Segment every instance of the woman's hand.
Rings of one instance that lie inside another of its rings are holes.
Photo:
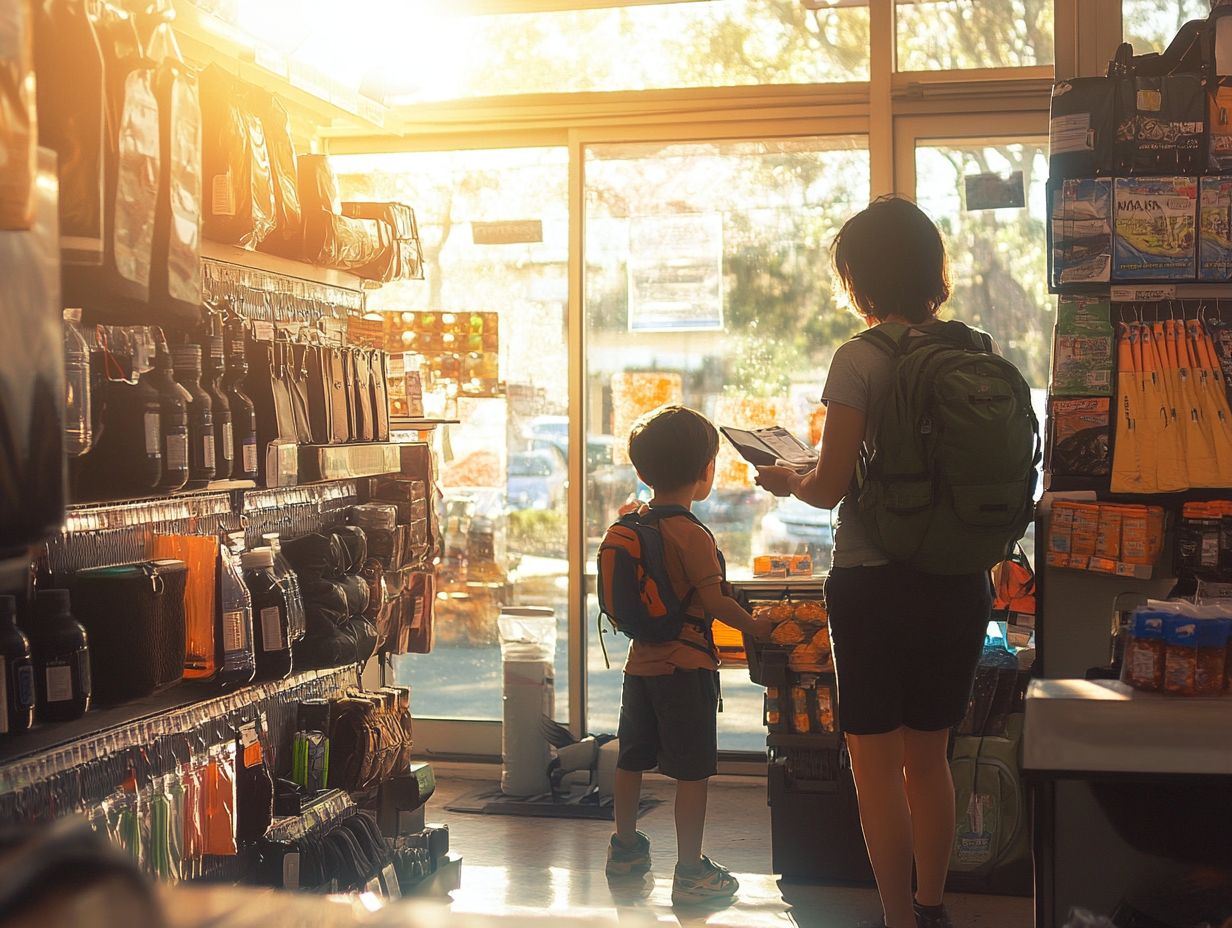
[[[798,485],[799,474],[790,468],[778,466],[762,466],[757,468],[756,484],[772,493],[775,497],[786,497],[791,496]]]

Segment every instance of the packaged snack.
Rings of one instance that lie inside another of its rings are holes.
[[[1202,177],[1200,187],[1198,277],[1200,281],[1222,282],[1232,280],[1232,178],[1218,177]]]
[[[1165,651],[1164,690],[1170,694],[1187,696],[1196,694],[1196,679],[1198,660],[1198,630],[1200,622],[1192,616],[1178,613],[1166,617],[1164,621]]]
[[[1108,178],[1065,179],[1051,191],[1050,221],[1051,241],[1050,255],[1051,265],[1050,281],[1054,289],[1075,284],[1108,283],[1111,278],[1112,256],[1112,181]]]
[[[818,686],[815,690],[817,705],[817,717],[821,731],[831,733],[836,730],[833,707],[833,699],[830,687],[826,686]]]
[[[1075,506],[1073,502],[1066,500],[1057,500],[1053,506],[1049,526],[1047,550],[1047,563],[1051,566],[1063,567],[1068,566],[1072,544],[1072,534]]]
[[[1062,296],[1058,303],[1053,352],[1051,393],[1060,396],[1110,396],[1112,388],[1114,331],[1110,321],[1110,305],[1107,299],[1069,296]]]
[[[1111,401],[1109,397],[1095,397],[1076,399],[1055,398],[1050,399],[1050,413],[1048,420],[1047,469],[1055,476],[1102,477],[1111,474],[1110,433],[1110,419]]]
[[[1144,609],[1135,611],[1129,629],[1129,636],[1125,650],[1121,674],[1122,681],[1138,689],[1157,692],[1163,685],[1165,661],[1164,614]]]
[[[782,720],[779,705],[779,690],[775,687],[769,687],[767,689],[764,701],[764,724],[772,730],[777,729],[781,724]]]
[[[1196,275],[1197,180],[1191,177],[1122,177],[1116,179],[1114,189],[1113,280],[1193,280]]]
[[[773,631],[770,639],[772,643],[782,645],[793,645],[800,644],[804,639],[804,632],[794,620],[780,623]]]
[[[1116,560],[1121,558],[1122,507],[1115,505],[1102,505],[1100,509],[1095,554],[1101,557]]]
[[[1217,571],[1220,561],[1221,515],[1215,504],[1204,502],[1191,502],[1185,504],[1177,534],[1176,559],[1177,566],[1191,573],[1205,573]]]
[[[1216,618],[1207,618],[1198,622],[1196,641],[1196,663],[1194,675],[1194,695],[1203,696],[1216,696],[1222,693],[1226,685],[1228,644],[1229,638],[1229,623],[1226,619]]]
[[[1099,529],[1100,508],[1098,504],[1079,503],[1074,506],[1074,522],[1071,541],[1071,556],[1095,556]]]
[[[1161,552],[1163,529],[1163,511],[1161,507],[1133,505],[1121,506],[1121,549],[1120,560],[1126,563],[1138,565],[1152,565],[1157,561]]]
[[[811,724],[808,708],[808,694],[805,688],[798,686],[792,686],[792,729],[797,733],[804,734],[810,732]]]

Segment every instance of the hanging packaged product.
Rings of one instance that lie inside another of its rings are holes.
[[[280,680],[290,675],[292,668],[292,643],[289,622],[288,592],[274,573],[274,555],[269,547],[259,547],[242,554],[245,582],[250,592],[252,603],[256,680]]]
[[[306,154],[298,158],[299,192],[302,206],[304,229],[304,259],[325,266],[352,270],[373,263],[381,252],[382,243],[392,240],[392,231],[383,220],[351,218],[342,215],[336,177],[326,155]]]
[[[36,19],[35,46],[39,124],[39,144],[55,151],[58,157],[60,240],[63,261],[67,264],[101,265],[108,225],[105,216],[106,154],[111,143],[105,140],[106,90],[102,50],[92,17],[87,14],[85,0],[45,0],[34,5]]]
[[[231,412],[233,463],[232,478],[255,480],[260,471],[258,450],[256,417],[253,400],[247,394],[245,384],[248,374],[248,363],[244,350],[242,333],[234,333],[226,358],[226,370],[222,385]]]
[[[238,729],[235,748],[237,756],[236,775],[236,829],[237,845],[241,847],[253,845],[263,838],[272,821],[274,798],[274,783],[266,763],[262,739],[262,727],[257,720],[243,723]]]
[[[303,596],[298,578],[286,557],[282,552],[281,539],[278,533],[266,533],[261,537],[274,556],[274,574],[283,588],[287,598],[289,638],[292,643],[301,640],[306,632],[306,620],[304,612]]]
[[[142,375],[142,382],[157,391],[159,397],[162,464],[162,475],[157,488],[163,491],[174,491],[183,488],[189,478],[189,439],[188,406],[192,398],[191,394],[175,380],[171,355],[164,338],[158,340],[153,370]]]
[[[1115,81],[1102,77],[1072,79],[1055,83],[1052,90],[1049,141],[1049,173],[1052,178],[1088,178],[1112,173],[1115,167]]]
[[[5,415],[0,428],[0,473],[6,476],[0,487],[0,551],[23,555],[25,546],[42,542],[63,523],[67,492],[63,479],[65,432],[65,362],[54,176],[53,156],[42,152],[36,223],[29,231],[0,231],[0,267],[6,268],[0,292],[0,317],[5,323],[7,336],[0,345],[0,396]]]
[[[1050,186],[1050,279],[1053,290],[1070,285],[1108,283],[1111,278],[1113,237],[1112,232],[1112,180],[1108,178],[1066,179],[1058,185]]]
[[[1121,681],[1138,689],[1157,692],[1163,688],[1166,648],[1164,634],[1165,613],[1141,609],[1135,611],[1130,627],[1121,673]]]
[[[203,139],[202,171],[204,204],[203,233],[209,239],[254,250],[274,230],[276,223],[276,202],[268,149],[262,120],[248,105],[248,86],[218,66],[210,65],[200,73],[200,93]]]
[[[356,269],[358,275],[364,278],[385,282],[402,279],[418,278],[422,276],[421,247],[414,211],[409,205],[393,202],[342,202],[341,207],[343,216],[354,218],[382,220],[391,231],[390,247],[384,248],[372,263]]]
[[[1,0],[0,5],[0,230],[26,230],[32,226],[36,207],[35,184],[38,167],[38,130],[36,102],[34,39],[34,15],[31,0]]]
[[[70,580],[75,616],[89,635],[94,698],[100,703],[112,703],[144,697],[183,679],[186,649],[185,594],[187,571],[184,561],[162,559],[79,571]]]
[[[1196,174],[1204,168],[1206,157],[1204,134],[1207,103],[1201,77],[1196,74],[1173,74],[1165,76],[1139,76],[1118,81],[1117,92],[1118,125],[1116,142],[1118,153],[1119,173],[1143,175]]]
[[[161,165],[159,105],[155,91],[157,72],[152,62],[146,58],[131,15],[105,4],[98,22],[103,45],[107,86],[107,124],[115,134],[107,138],[105,208],[107,231],[101,268],[67,266],[64,278],[66,302],[83,307],[88,319],[123,321],[142,311],[149,301],[158,192]]]
[[[26,636],[17,626],[16,599],[9,595],[0,595],[0,735],[21,733],[27,731],[33,723],[36,700],[36,688],[30,644]]]
[[[202,144],[201,111],[196,71],[185,64],[170,23],[163,23],[153,29],[149,44],[149,57],[157,65],[156,84],[160,121],[160,173],[154,231],[154,252],[151,276],[151,305],[177,322],[189,325],[200,321],[202,299],[202,276],[200,256],[202,201]]]
[[[1193,280],[1196,274],[1197,179],[1190,177],[1154,177],[1150,178],[1116,178],[1114,188],[1114,225],[1113,280]]]
[[[1110,304],[1106,298],[1063,296],[1058,300],[1050,391],[1055,396],[1110,396],[1112,389],[1114,331],[1110,321]]]
[[[93,445],[92,390],[90,363],[90,349],[79,327],[80,311],[64,310],[65,408],[65,453],[71,457],[78,457],[88,452]]]
[[[203,792],[205,813],[204,850],[207,855],[230,856],[237,854],[236,787],[236,776],[237,754],[235,741],[231,741],[224,744],[215,746],[210,752]]]
[[[1226,282],[1232,279],[1232,178],[1214,177],[1202,177],[1200,183],[1198,279],[1207,282]]]
[[[154,535],[154,551],[155,557],[176,559],[186,563],[188,574],[185,590],[185,621],[186,633],[185,678],[207,680],[213,678],[217,670],[217,648],[215,640],[215,616],[219,545],[216,537],[185,535]]]
[[[1232,82],[1220,80],[1211,83],[1208,92],[1208,129],[1209,133],[1207,170],[1214,174],[1232,173]]]
[[[289,115],[280,98],[252,86],[249,90],[248,103],[259,116],[263,124],[273,184],[275,224],[273,230],[259,245],[261,250],[300,260],[303,254],[303,221],[298,188],[297,156],[291,134]]]
[[[1064,398],[1054,397],[1049,401],[1048,434],[1046,453],[1046,469],[1052,476],[1085,477],[1106,477],[1110,472],[1110,417],[1111,401],[1108,397]]]
[[[235,460],[235,447],[232,415],[229,399],[222,382],[226,372],[224,338],[222,334],[204,336],[202,343],[202,388],[210,398],[214,428],[214,470],[216,479],[225,480],[231,476]]]
[[[217,607],[215,639],[219,682],[231,686],[251,683],[256,671],[253,643],[253,621],[251,596],[244,582],[238,554],[233,553],[228,541],[219,546],[219,559]]]
[[[199,345],[180,345],[171,350],[176,379],[188,395],[187,409],[188,423],[188,449],[189,480],[186,486],[190,489],[199,489],[205,487],[214,479],[216,471],[216,435],[214,426],[212,400],[201,384],[202,366],[202,351]]]
[[[291,402],[291,407],[296,439],[300,444],[311,444],[313,440],[312,424],[310,416],[308,395],[309,391],[308,358],[311,346],[292,344],[284,345],[286,361],[286,383]]]

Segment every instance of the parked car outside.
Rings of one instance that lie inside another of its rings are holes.
[[[545,449],[511,453],[508,464],[506,493],[509,507],[516,510],[528,509],[551,510],[564,502],[567,484],[567,472],[558,455]]]
[[[778,505],[761,518],[761,536],[762,550],[768,553],[797,554],[809,553],[813,560],[815,570],[828,568],[833,551],[834,541],[833,528],[830,511],[814,507],[794,497],[778,499]]]

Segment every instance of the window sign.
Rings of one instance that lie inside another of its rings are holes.
[[[723,328],[722,258],[723,250],[723,220],[719,212],[683,215],[634,217],[629,224],[628,293],[628,327],[631,332],[717,331]]]

